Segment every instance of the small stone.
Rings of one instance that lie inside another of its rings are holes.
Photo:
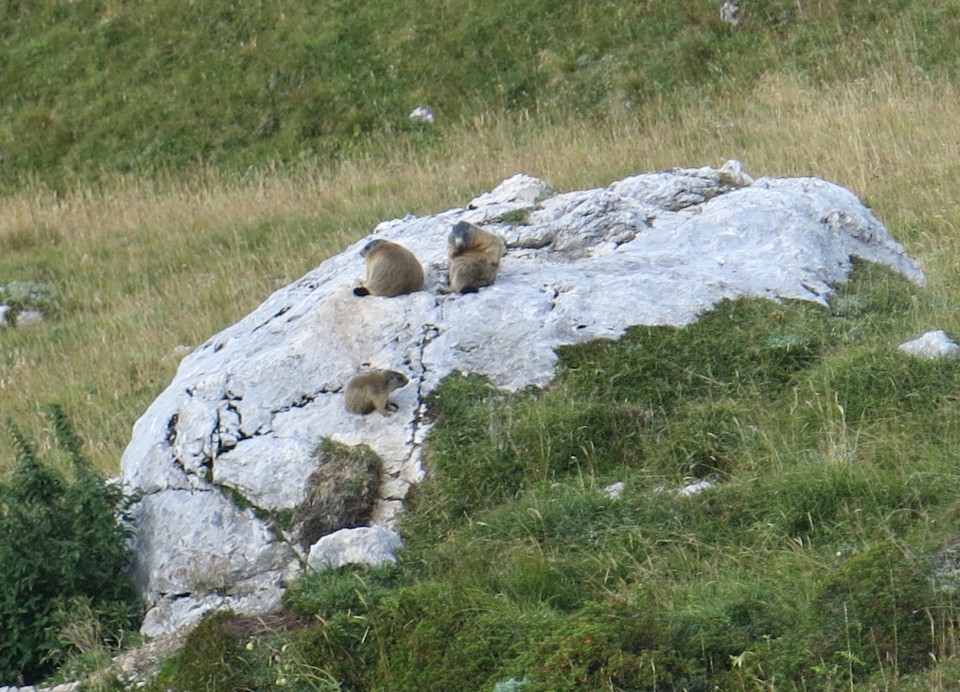
[[[431,124],[435,123],[436,118],[432,109],[427,106],[419,106],[412,111],[409,115],[410,120],[427,124]]]
[[[686,497],[693,496],[711,488],[715,487],[717,481],[709,479],[705,479],[681,487],[675,488],[672,492],[676,495]]]
[[[604,487],[603,492],[611,499],[620,499],[625,489],[625,483],[621,481],[619,482],[612,483]]]
[[[943,329],[926,333],[917,339],[900,345],[899,349],[908,354],[927,359],[956,358],[960,357],[960,346],[953,342]]]
[[[742,18],[742,9],[739,4],[730,0],[725,0],[721,6],[720,12],[720,16],[722,20],[734,26],[738,26]]]
[[[17,316],[16,321],[17,327],[31,326],[39,324],[44,321],[44,314],[38,310],[30,309],[23,309]]]
[[[402,546],[402,540],[397,532],[383,526],[373,526],[348,529],[343,529],[323,537],[311,547],[307,563],[313,570],[322,570],[335,568],[349,564],[358,564],[373,567],[396,562],[396,551]]]

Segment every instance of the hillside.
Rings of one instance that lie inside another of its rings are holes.
[[[49,287],[54,307],[45,325],[0,331],[0,412],[57,459],[40,407],[58,402],[75,422],[97,470],[114,475],[134,422],[172,378],[180,357],[385,219],[460,206],[518,170],[539,176],[558,191],[601,186],[630,173],[740,159],[752,175],[816,175],[851,188],[922,264],[930,284],[923,290],[876,268],[863,267],[828,310],[800,303],[728,302],[690,329],[635,328],[623,340],[562,349],[560,375],[552,387],[506,396],[477,377],[452,380],[437,391],[429,459],[437,475],[418,492],[403,530],[409,544],[398,571],[345,570],[304,580],[292,590],[285,617],[264,623],[212,619],[168,662],[151,689],[522,689],[953,689],[959,684],[955,559],[958,535],[955,454],[960,445],[957,362],[919,363],[903,358],[895,345],[932,328],[960,337],[960,204],[955,193],[960,164],[959,10],[946,3],[744,1],[744,21],[736,28],[719,21],[717,2],[496,3],[179,3],[151,0],[140,3],[6,3],[0,11],[0,157],[0,286],[17,280]],[[101,667],[112,652],[98,638],[69,641],[69,676]],[[717,474],[725,481],[711,491],[684,499],[662,491]],[[423,103],[438,112],[436,127],[412,124],[406,114]],[[8,436],[0,436],[0,470],[15,464]],[[630,488],[618,503],[602,492],[615,479]],[[71,631],[98,631],[92,616]],[[124,689],[108,677],[99,688]]]
[[[745,3],[744,20],[736,28],[719,20],[719,2],[525,2],[518,0],[493,4],[466,0],[402,0],[386,3],[325,2],[239,3],[222,0],[200,3],[147,0],[137,3],[97,2],[6,3],[0,16],[0,92],[4,103],[0,115],[0,190],[10,190],[31,179],[64,191],[74,182],[113,174],[176,171],[202,164],[238,172],[273,162],[344,160],[394,142],[427,149],[440,144],[451,126],[497,113],[558,123],[573,118],[599,122],[614,117],[644,117],[651,102],[671,103],[692,89],[707,94],[740,90],[770,71],[797,71],[816,84],[846,81],[858,73],[905,64],[929,75],[956,74],[954,43],[960,18],[947,4],[888,1],[813,3],[784,0]],[[435,129],[411,123],[407,115],[420,104],[432,106],[440,121]]]

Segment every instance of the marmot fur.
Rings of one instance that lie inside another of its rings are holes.
[[[424,272],[421,264],[414,254],[404,247],[396,243],[381,239],[377,239],[370,242],[362,249],[360,255],[366,259],[366,281],[363,285],[354,289],[354,294],[358,296],[369,295],[391,297],[418,291],[424,287]]]
[[[377,411],[387,415],[397,410],[398,406],[389,401],[389,396],[394,390],[404,386],[409,382],[408,378],[402,373],[390,370],[372,370],[359,373],[351,378],[346,387],[345,394],[345,405],[348,412],[364,415]]]
[[[500,236],[467,221],[460,221],[454,225],[448,237],[448,253],[450,260],[448,279],[449,287],[445,291],[465,293],[477,292],[480,287],[491,285],[496,277],[501,257],[505,252],[505,243]]]

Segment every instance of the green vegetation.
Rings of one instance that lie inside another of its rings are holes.
[[[960,60],[955,49],[960,13],[952,4],[893,0],[817,3],[776,0],[745,3],[743,24],[732,28],[717,18],[719,2],[481,3],[447,0],[412,3],[183,3],[7,3],[0,12],[3,107],[0,111],[0,285],[47,306],[53,318],[36,327],[0,330],[0,394],[4,415],[18,421],[11,458],[37,458],[28,440],[49,440],[35,402],[62,401],[88,445],[90,467],[113,475],[133,423],[173,376],[180,354],[243,316],[269,295],[387,219],[457,207],[518,171],[542,177],[555,191],[601,186],[632,173],[740,159],[751,175],[816,175],[850,187],[923,264],[930,287],[921,289],[875,267],[863,266],[830,306],[745,300],[723,303],[690,328],[634,328],[623,338],[561,349],[559,375],[549,388],[506,395],[474,375],[452,375],[432,396],[436,422],[427,444],[430,479],[416,489],[402,527],[407,545],[396,570],[342,569],[301,579],[287,594],[287,618],[262,628],[226,614],[206,620],[156,678],[152,689],[899,689],[953,689],[960,685],[956,560],[959,535],[954,451],[960,447],[959,364],[906,358],[895,346],[931,328],[960,336],[960,200],[954,192],[960,171]],[[37,678],[59,664],[70,647],[85,654],[108,642],[123,610],[88,595],[41,614],[11,646],[51,655],[30,671]],[[70,504],[72,455],[51,453],[52,466],[35,471]],[[4,523],[32,509],[9,498],[25,476],[4,457]],[[439,114],[434,126],[410,122],[406,114],[425,103]],[[691,497],[671,492],[701,479],[715,486]],[[611,500],[604,487],[625,482],[623,497]]]
[[[99,478],[82,452],[82,445],[64,411],[56,405],[49,408],[55,438],[72,464],[72,483],[38,457],[35,444],[10,423],[9,428],[17,453],[17,468],[8,484],[0,485],[0,559],[4,577],[0,582],[0,627],[5,635],[0,640],[0,680],[33,682],[48,674],[63,662],[64,653],[73,649],[85,654],[117,644],[126,630],[136,629],[140,607],[139,597],[126,571],[128,564],[127,534],[116,514],[123,498],[120,488]]]
[[[379,493],[382,461],[378,455],[366,445],[348,446],[326,438],[321,443],[315,453],[320,465],[308,478],[306,496],[293,514],[293,523],[299,527],[298,534],[301,544],[307,549],[321,537],[340,529],[367,525],[373,512]]]
[[[907,300],[927,311],[928,294],[885,269],[863,265],[834,303],[874,307],[857,315],[804,302],[728,301],[687,328],[632,328],[623,339],[562,348],[560,373],[548,389],[503,394],[478,377],[452,374],[430,398],[436,420],[429,439],[429,479],[417,488],[402,525],[407,544],[397,569],[343,569],[302,578],[288,593],[287,607],[309,624],[285,632],[276,665],[287,666],[284,681],[294,689],[334,689],[310,684],[317,670],[344,689],[489,689],[512,680],[526,690],[635,689],[874,689],[928,689],[939,661],[949,660],[955,649],[957,574],[933,554],[958,535],[952,451],[960,441],[956,393],[960,387],[960,361],[917,361],[889,346],[889,328]],[[234,641],[222,681],[257,670],[258,648],[245,649],[243,639]],[[675,490],[706,478],[713,487],[686,496]],[[614,481],[626,484],[622,498],[611,498],[603,489]]]
[[[17,310],[33,309],[51,313],[55,308],[55,300],[49,287],[38,283],[18,281],[12,281],[8,285],[0,286],[0,304],[7,305]]]
[[[178,170],[201,163],[238,171],[272,162],[347,160],[396,141],[415,147],[442,146],[448,127],[498,112],[556,122],[571,116],[600,122],[612,115],[645,116],[645,107],[661,99],[671,104],[691,88],[713,94],[779,69],[796,70],[818,84],[847,80],[852,71],[881,68],[905,58],[928,74],[956,74],[954,41],[960,18],[955,8],[931,3],[881,2],[797,3],[792,0],[770,0],[748,4],[743,23],[735,28],[719,20],[717,3],[662,2],[500,2],[495,5],[469,0],[408,0],[386,3],[238,3],[221,0],[185,6],[171,0],[149,0],[134,4],[111,2],[8,4],[0,14],[3,109],[0,113],[0,147],[4,161],[0,188],[10,188],[32,178],[66,191],[76,176]],[[409,112],[427,103],[439,114],[440,128],[409,122]]]

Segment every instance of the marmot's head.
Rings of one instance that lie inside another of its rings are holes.
[[[405,375],[399,372],[390,370],[385,372],[387,383],[395,389],[405,386],[409,381]]]
[[[476,231],[479,230],[476,226],[466,221],[458,221],[452,228],[448,240],[449,246],[454,250],[460,250],[470,245],[474,242]]]
[[[382,239],[376,239],[371,241],[364,246],[360,252],[361,257],[367,257],[370,253],[375,251],[389,242]]]

